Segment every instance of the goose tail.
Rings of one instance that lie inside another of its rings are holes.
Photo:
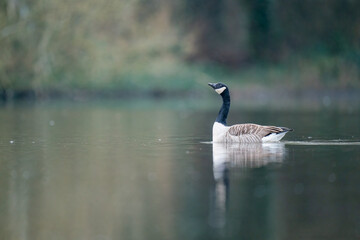
[[[279,141],[284,137],[287,132],[292,131],[293,131],[293,129],[285,127],[278,127],[282,129],[282,131],[275,133],[271,133],[266,136],[262,138],[262,142],[275,142]]]
[[[285,132],[294,131],[293,129],[285,127],[278,127],[280,128],[284,131],[281,132]]]

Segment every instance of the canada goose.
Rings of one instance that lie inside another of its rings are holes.
[[[223,103],[213,126],[212,134],[212,138],[213,142],[234,142],[245,143],[268,142],[272,142],[281,140],[287,132],[292,131],[292,129],[284,127],[268,126],[264,126],[250,123],[244,124],[239,124],[231,126],[227,126],[226,121],[228,114],[230,106],[230,95],[228,87],[222,83],[209,83],[208,85],[210,86],[222,97]]]

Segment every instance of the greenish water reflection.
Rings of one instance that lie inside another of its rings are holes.
[[[236,238],[255,239],[302,239],[315,238],[338,239],[354,239],[360,236],[360,149],[359,145],[313,144],[293,145],[294,141],[307,142],[317,140],[344,140],[356,142],[360,139],[359,114],[336,111],[313,112],[263,111],[246,111],[234,108],[229,117],[229,123],[246,122],[290,126],[296,130],[287,136],[284,143],[263,145],[227,146],[209,144],[212,122],[217,112],[217,108],[177,106],[173,107],[154,105],[136,108],[127,108],[117,104],[66,104],[56,105],[45,105],[4,107],[0,111],[0,211],[0,239],[232,239]]]

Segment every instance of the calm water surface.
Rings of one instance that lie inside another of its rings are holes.
[[[235,145],[211,144],[211,128],[219,107],[206,107],[154,103],[125,107],[123,103],[59,104],[50,103],[39,105],[17,105],[0,108],[0,239],[149,239],[320,239],[359,239],[360,232],[360,112],[333,110],[314,111],[246,110],[233,107],[229,117],[229,123],[251,122],[291,127],[296,130],[287,135],[282,143],[269,144]]]

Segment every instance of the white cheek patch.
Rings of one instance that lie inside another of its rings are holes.
[[[215,89],[215,91],[219,94],[220,94],[227,88],[225,87],[221,87],[223,88]]]

